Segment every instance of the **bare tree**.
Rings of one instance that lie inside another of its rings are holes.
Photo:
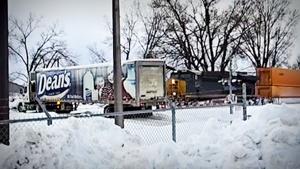
[[[150,12],[149,12],[145,14],[145,7],[141,8],[140,4],[136,1],[135,5],[137,12],[137,16],[140,22],[138,22],[142,25],[142,29],[138,32],[140,33],[135,33],[139,46],[141,49],[141,51],[143,58],[159,58],[160,56],[161,50],[159,49],[161,45],[162,40],[164,36],[164,32],[165,32],[163,25],[164,17],[165,17],[162,12],[157,11],[152,8],[150,8]]]
[[[20,72],[16,73],[20,75],[27,78],[28,81],[29,73],[35,70],[38,68],[46,68],[55,66],[64,62],[73,65],[77,63],[72,58],[67,50],[65,42],[61,40],[63,33],[62,31],[58,31],[55,25],[46,29],[47,30],[41,30],[41,18],[37,18],[31,15],[30,14],[28,18],[25,22],[17,20],[16,18],[11,18],[9,21],[9,51],[10,57],[14,57],[20,60],[25,67],[26,71],[25,73]]]
[[[235,0],[233,4],[227,9],[222,12],[216,8],[216,4],[220,1],[214,0],[200,0],[202,1],[187,0],[184,2],[177,0],[153,0],[152,5],[159,10],[163,10],[167,16],[165,22],[167,25],[166,41],[165,42],[166,52],[173,60],[178,61],[183,60],[184,65],[189,69],[208,71],[214,71],[217,69],[224,71],[229,61],[229,57],[236,54],[236,45],[240,44],[240,34],[237,32],[240,24],[249,10],[250,3],[240,0]]]
[[[126,60],[130,59],[132,53],[138,54],[143,58],[157,58],[159,53],[160,53],[159,46],[164,33],[161,28],[163,28],[161,25],[163,20],[163,16],[158,12],[155,11],[151,8],[147,8],[148,6],[141,8],[139,1],[134,1],[131,5],[130,3],[131,8],[126,14],[121,16],[121,49],[122,53]],[[112,45],[111,40],[111,36],[108,36],[105,41],[104,44],[111,46]],[[108,20],[107,26],[112,35],[111,23]]]
[[[132,49],[135,45],[135,28],[137,23],[137,19],[134,15],[133,13],[129,13],[131,14],[126,14],[124,20],[123,19],[123,24],[121,30],[121,45],[122,51],[125,55],[125,59],[127,60],[130,58],[130,54],[132,50]]]
[[[124,56],[125,54],[125,58],[127,61],[130,57],[130,55],[136,43],[136,34],[135,36],[136,30],[135,32],[137,22],[137,18],[133,11],[129,12],[131,13],[126,13],[124,19],[122,16],[121,19],[121,26],[120,31],[121,37],[120,41],[121,51]],[[111,34],[107,37],[104,43],[105,45],[112,46],[112,38],[113,34],[112,25],[110,21],[106,21],[107,27]]]
[[[181,3],[177,0],[173,0],[169,1],[165,0],[152,0],[152,7],[158,11],[161,11],[165,17],[164,18],[164,25],[162,24],[159,26],[165,26],[165,34],[164,41],[162,47],[166,58],[173,61],[173,65],[174,64],[178,65],[183,64],[189,69],[193,68],[197,70],[199,69],[199,63],[196,59],[192,59],[200,55],[194,53],[194,47],[192,38],[193,38],[192,32],[193,32],[191,25],[191,19],[188,13],[188,4]]]
[[[300,55],[298,55],[296,62],[289,67],[292,69],[300,69]]]
[[[94,46],[89,46],[87,47],[91,55],[90,61],[92,62],[90,63],[100,63],[98,62],[102,63],[107,62],[107,59],[105,58],[103,50],[99,49],[98,49],[96,44],[92,45]]]
[[[293,44],[294,37],[293,36],[295,27],[298,21],[299,15],[297,10],[292,10],[289,8],[290,2],[287,0],[251,0],[253,3],[251,13],[247,17],[241,25],[241,27],[249,27],[249,29],[242,34],[242,42],[239,47],[239,51],[242,55],[247,56],[255,67],[276,67],[281,65],[285,63],[287,59],[288,55],[288,51],[289,47]]]

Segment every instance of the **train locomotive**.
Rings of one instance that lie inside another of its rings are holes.
[[[187,104],[191,102],[200,101],[204,101],[219,100],[224,99],[228,96],[229,92],[229,87],[228,82],[229,72],[204,72],[188,70],[178,70],[172,72],[169,79],[167,81],[167,94],[168,98],[173,100]],[[253,99],[255,96],[255,84],[257,80],[256,76],[249,74],[246,72],[236,72],[232,77],[232,93],[237,97],[238,101],[242,93],[242,84],[245,83],[247,87],[246,90],[248,99]]]

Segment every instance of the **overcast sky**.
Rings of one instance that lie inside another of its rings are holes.
[[[110,33],[107,27],[107,22],[112,20],[111,16],[112,0],[8,0],[8,10],[9,16],[12,16],[21,19],[27,18],[30,12],[37,16],[43,16],[49,25],[53,23],[58,23],[59,27],[63,29],[65,33],[65,38],[70,49],[74,54],[78,55],[80,64],[89,64],[89,54],[86,47],[95,43],[99,45],[104,42]],[[292,50],[292,58],[295,58],[296,55],[300,55],[300,23],[298,25],[296,33],[297,39],[294,47]],[[126,9],[130,9],[131,0],[120,0],[121,6],[121,17]],[[293,8],[300,9],[300,0],[290,0]],[[105,47],[104,49],[107,55],[112,55],[112,48]],[[149,0],[140,0],[140,2],[144,2]]]
[[[47,21],[49,25],[53,23],[57,23],[60,28],[64,30],[66,40],[68,45],[73,53],[81,56],[82,58],[88,54],[86,47],[94,43],[94,42],[101,43],[109,32],[107,28],[107,20],[111,20],[111,3],[106,0],[8,0],[8,10],[9,16],[13,16],[17,18],[27,18],[30,12],[36,16],[43,16],[43,21]],[[80,59],[81,64],[85,64],[89,63],[87,59]]]

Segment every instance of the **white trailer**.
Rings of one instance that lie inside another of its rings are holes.
[[[39,70],[31,73],[28,94],[29,98],[29,102],[25,104],[21,104],[19,108],[20,111],[25,110],[35,103],[35,97],[39,98],[45,105],[47,109],[56,111],[57,112],[69,112],[75,109],[78,103],[101,103],[105,104],[105,112],[109,112],[113,111],[114,102],[113,73],[112,64],[104,63],[91,65],[66,67],[62,68],[55,68]],[[165,105],[166,100],[165,78],[166,66],[164,60],[152,59],[141,59],[139,60],[126,61],[122,65],[122,75],[123,73],[122,86],[123,104],[125,109],[147,109],[153,106],[161,107]]]

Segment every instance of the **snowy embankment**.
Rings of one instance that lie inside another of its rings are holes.
[[[226,168],[230,169],[235,168],[251,169],[254,168],[279,169],[286,168],[290,169],[295,168],[300,168],[300,128],[300,105],[265,105],[267,106],[248,107],[249,112],[252,116],[249,120],[245,122],[236,117],[230,125],[224,125],[223,115],[221,116],[214,115],[200,122],[203,126],[201,130],[195,127],[190,127],[189,130],[196,130],[188,137],[182,139],[177,143],[170,142],[147,145],[143,141],[138,135],[131,135],[129,129],[122,130],[113,125],[113,120],[99,117],[95,118],[82,119],[72,118],[55,123],[53,126],[46,126],[45,123],[33,125],[30,127],[24,127],[13,131],[10,147],[0,145],[0,168],[120,168]],[[146,131],[151,135],[153,126],[147,131],[148,126],[144,126]],[[190,121],[186,120],[184,125],[188,125]],[[161,127],[170,128],[169,124]],[[182,124],[178,123],[178,131]],[[195,120],[189,124],[195,125]]]

